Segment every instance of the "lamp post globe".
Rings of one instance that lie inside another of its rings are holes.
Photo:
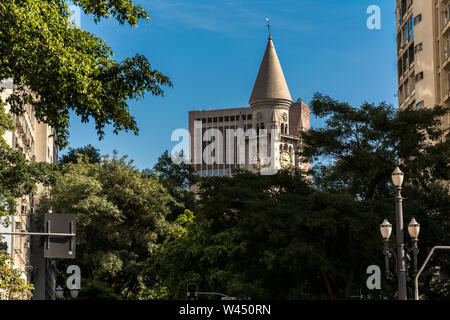
[[[411,238],[414,239],[418,239],[418,236],[420,232],[420,224],[413,218],[409,224],[408,227],[408,232]]]
[[[386,218],[380,226],[380,231],[382,236],[384,240],[388,240],[390,237],[392,230],[392,226]]]
[[[77,298],[79,293],[79,288],[78,290],[75,286],[74,288],[70,289],[70,293],[72,298],[75,299]]]
[[[402,171],[398,168],[400,167],[396,167],[396,168],[392,174],[392,181],[394,185],[394,186],[399,187],[403,186],[402,185],[404,176]]]
[[[56,289],[55,290],[55,294],[57,299],[62,299],[64,294],[64,289],[60,286],[62,285],[58,285]]]

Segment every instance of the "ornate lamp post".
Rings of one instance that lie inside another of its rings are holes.
[[[407,300],[407,288],[406,284],[407,274],[407,269],[404,238],[403,231],[403,215],[401,189],[403,181],[403,174],[399,168],[397,167],[392,175],[392,179],[396,192],[395,200],[396,206],[396,252],[389,247],[389,240],[392,230],[392,226],[386,218],[380,226],[380,231],[382,235],[384,243],[384,248],[383,252],[385,256],[386,273],[389,274],[389,258],[391,254],[394,256],[396,263],[396,269],[398,284],[399,300]],[[407,250],[407,253],[413,252],[414,270],[415,275],[417,272],[417,262],[418,248],[417,243],[420,230],[420,225],[413,218],[408,226],[408,231],[411,238],[412,244],[411,248]]]

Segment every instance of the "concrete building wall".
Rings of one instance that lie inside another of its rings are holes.
[[[255,171],[255,167],[251,165],[248,157],[249,151],[249,142],[246,143],[246,156],[244,165],[237,165],[237,142],[235,139],[234,148],[234,164],[226,164],[227,154],[227,148],[225,136],[227,128],[236,130],[240,128],[245,130],[252,129],[256,129],[260,122],[265,123],[265,129],[270,130],[274,110],[268,109],[255,110],[249,107],[246,108],[239,108],[193,111],[189,112],[190,152],[190,157],[191,163],[195,163],[194,154],[194,122],[198,121],[202,122],[202,136],[207,129],[214,128],[219,129],[224,138],[223,153],[224,164],[206,164],[203,160],[201,164],[195,164],[195,172],[202,176],[215,176],[230,175],[237,169],[245,169],[251,171]],[[284,112],[288,114],[288,121],[285,122],[288,126],[288,133],[281,135],[281,141],[283,145],[291,146],[292,156],[299,140],[299,132],[310,129],[310,121],[309,106],[299,101],[294,103],[286,110],[275,110],[277,120],[279,123],[278,130],[281,130],[281,124]],[[293,165],[307,169],[309,165],[301,165],[293,160]],[[202,142],[202,151],[207,145],[211,142]]]
[[[396,0],[397,22],[397,50],[398,72],[398,101],[400,109],[411,107],[416,109],[425,108],[432,108],[437,105],[450,106],[450,0]],[[443,128],[449,128],[450,120],[448,116],[443,119]],[[449,140],[449,135],[442,137]]]
[[[39,123],[35,117],[31,106],[26,107],[26,112],[21,116],[11,115],[15,129],[11,131],[6,132],[4,136],[9,146],[23,153],[26,159],[32,162],[42,162],[53,163],[57,162],[58,149],[55,143],[55,138],[53,129],[44,123]],[[22,236],[9,236],[7,238],[9,245],[9,254],[13,259],[16,266],[26,274],[29,281],[33,283],[36,279],[37,273],[45,277],[45,268],[46,262],[43,256],[43,251],[39,246],[42,239]],[[39,184],[36,193],[23,196],[17,200],[16,214],[8,218],[11,220],[11,224],[7,232],[30,232],[34,231],[32,222],[39,197],[48,190]],[[12,80],[4,80],[0,84],[4,89],[1,95],[3,101],[13,93],[14,87]],[[36,287],[35,294],[39,291],[45,291],[45,287],[39,288],[39,281]],[[8,105],[5,110],[9,112]]]

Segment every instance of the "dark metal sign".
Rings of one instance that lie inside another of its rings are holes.
[[[47,258],[52,258],[71,259],[75,258],[76,248],[75,234],[76,234],[76,214],[63,214],[49,213],[45,215],[45,232],[52,234],[67,234],[67,237],[56,237],[48,236],[44,243],[44,256]]]

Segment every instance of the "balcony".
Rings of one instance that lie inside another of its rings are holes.
[[[443,18],[442,35],[446,35],[450,29],[450,17],[446,15]]]
[[[448,94],[444,97],[443,101],[444,103],[448,103],[450,100],[450,90],[446,93]]]
[[[444,49],[443,53],[442,62],[442,68],[448,70],[450,66],[450,46],[446,46]]]

